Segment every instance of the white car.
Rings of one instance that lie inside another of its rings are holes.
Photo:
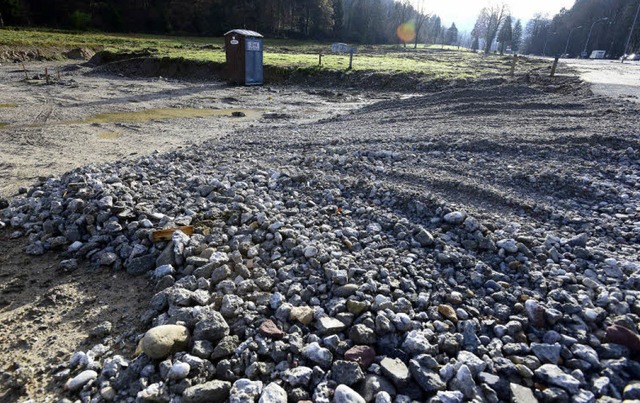
[[[621,57],[622,62],[623,61],[627,60],[634,61],[639,61],[640,59],[640,53],[636,53],[629,55],[625,55]]]

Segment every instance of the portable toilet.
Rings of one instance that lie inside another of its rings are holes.
[[[259,85],[263,84],[263,36],[257,32],[241,29],[235,29],[225,33],[225,45],[228,76],[228,82],[233,83],[247,85]]]

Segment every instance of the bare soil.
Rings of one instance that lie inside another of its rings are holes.
[[[11,386],[0,381],[0,402],[24,401],[27,397],[39,401],[55,401],[54,397],[61,395],[60,384],[56,385],[53,375],[63,369],[59,364],[67,363],[75,351],[86,350],[99,343],[105,343],[124,354],[134,351],[134,336],[142,330],[137,328],[140,316],[153,292],[145,278],[133,278],[122,272],[116,273],[94,270],[85,265],[70,273],[59,270],[60,255],[50,254],[35,258],[25,255],[22,251],[25,239],[11,240],[4,230],[0,235],[0,345],[0,371],[22,372],[23,380],[12,380]],[[111,321],[113,337],[98,339],[91,336],[92,329],[106,321]]]

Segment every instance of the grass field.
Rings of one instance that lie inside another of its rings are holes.
[[[0,29],[0,46],[15,48],[55,49],[60,48],[90,48],[94,50],[107,50],[118,53],[144,51],[159,57],[181,58],[200,61],[224,62],[225,58],[223,38],[157,36],[134,34],[81,33],[24,29]],[[436,79],[446,79],[475,78],[487,73],[500,74],[507,73],[509,66],[509,58],[493,55],[486,55],[452,47],[418,45],[418,49],[413,49],[413,45],[402,46],[396,45],[386,45],[374,46],[364,45],[357,47],[353,65],[353,71],[370,71],[384,73],[422,73]],[[346,70],[349,64],[349,56],[330,53],[330,43],[273,39],[266,38],[264,42],[264,65],[284,68],[342,70]],[[318,67],[318,56],[323,53],[323,65]]]

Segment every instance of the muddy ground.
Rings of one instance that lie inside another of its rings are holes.
[[[232,87],[220,82],[185,82],[159,77],[131,78],[70,63],[28,63],[26,75],[19,65],[0,66],[0,197],[11,199],[38,180],[84,165],[131,158],[155,152],[164,152],[210,140],[233,144],[230,150],[249,150],[253,144],[270,146],[287,143],[287,152],[305,152],[327,144],[338,145],[348,151],[387,149],[409,154],[429,152],[432,163],[423,166],[399,167],[380,175],[383,180],[408,188],[424,188],[450,202],[487,214],[544,221],[547,213],[563,206],[553,203],[574,198],[567,175],[573,163],[578,173],[603,169],[588,150],[590,143],[598,143],[600,152],[620,153],[629,147],[638,148],[637,131],[614,130],[616,120],[628,122],[638,110],[621,102],[611,106],[604,99],[592,99],[583,85],[573,78],[550,81],[540,76],[519,75],[505,92],[490,89],[493,84],[506,84],[506,79],[483,83],[481,90],[452,89],[433,94],[368,91],[354,88]],[[0,401],[53,401],[61,393],[59,384],[52,376],[59,362],[66,362],[74,351],[93,346],[92,329],[108,319],[113,325],[112,336],[105,341],[127,353],[132,349],[130,336],[143,330],[135,327],[153,289],[144,279],[132,279],[125,274],[97,271],[86,265],[70,273],[59,270],[60,256],[49,254],[35,259],[22,254],[26,239],[13,240],[8,229],[0,232],[0,371],[25,370],[25,388],[0,383]],[[580,151],[571,158],[573,137],[579,138]],[[553,185],[555,199],[549,199],[547,183]],[[350,143],[351,135],[369,140]],[[539,161],[547,159],[549,169],[542,169]],[[584,121],[601,121],[597,128]],[[45,66],[50,74],[48,85],[44,73]],[[244,133],[251,134],[244,145]]]

